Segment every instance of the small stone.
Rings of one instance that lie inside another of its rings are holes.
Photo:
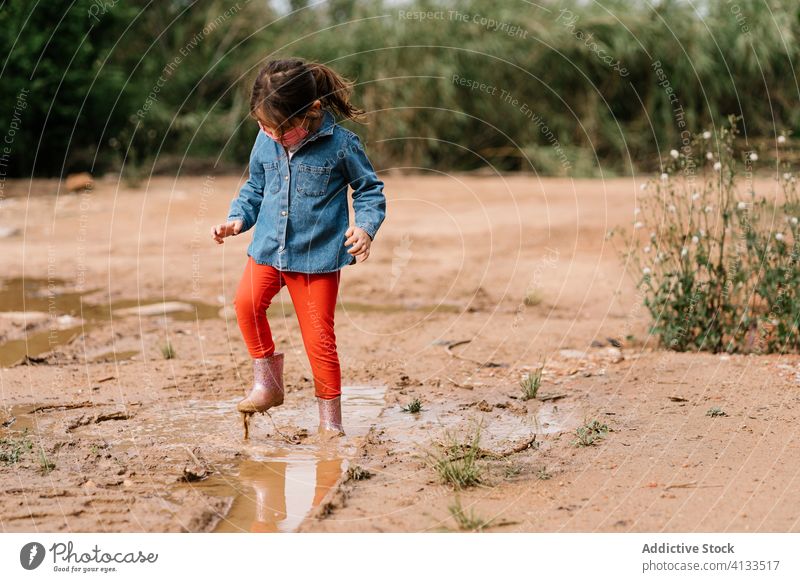
[[[195,482],[200,481],[204,479],[208,476],[208,473],[204,467],[184,467],[183,474],[178,480],[185,482]]]
[[[195,310],[191,304],[174,301],[170,302],[165,302],[118,309],[114,310],[115,314],[121,316],[129,315],[146,316],[155,316],[178,312],[190,312]]]
[[[484,400],[482,400],[477,404],[477,408],[481,411],[486,412],[490,412],[493,408],[493,406]]]
[[[583,360],[587,358],[586,352],[578,350],[570,349],[563,349],[558,352],[563,357],[569,359],[574,359]]]
[[[65,181],[65,187],[68,192],[77,192],[93,188],[94,183],[91,174],[85,172],[74,174],[68,175]]]

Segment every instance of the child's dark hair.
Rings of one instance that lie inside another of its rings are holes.
[[[352,82],[338,74],[327,66],[297,58],[269,61],[259,72],[253,85],[250,102],[250,115],[255,118],[268,119],[277,126],[280,136],[288,129],[286,121],[305,112],[318,98],[321,102],[322,108],[331,110],[348,119],[355,120],[365,112],[350,103],[349,98],[352,91]]]

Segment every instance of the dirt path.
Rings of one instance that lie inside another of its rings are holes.
[[[243,443],[233,405],[250,380],[249,361],[230,307],[251,233],[217,247],[206,234],[212,222],[222,219],[237,188],[237,178],[158,180],[133,191],[102,180],[91,194],[56,194],[53,182],[10,184],[0,210],[0,222],[20,231],[0,240],[5,286],[0,295],[0,436],[2,442],[0,517],[3,531],[206,531],[228,529],[327,531],[426,531],[457,528],[450,509],[458,498],[466,515],[492,531],[799,531],[797,420],[800,415],[800,357],[730,357],[656,352],[646,340],[647,318],[605,232],[614,225],[631,223],[638,189],[631,180],[577,181],[452,176],[447,178],[387,177],[390,211],[367,263],[345,270],[336,330],[346,385],[354,387],[351,438],[337,450],[325,451],[313,442],[314,406],[310,374],[288,295],[270,309],[279,348],[286,352],[287,404],[270,419],[259,416],[251,443]],[[440,483],[425,457],[446,432],[467,436],[481,426],[480,485],[458,493]],[[523,400],[519,380],[547,357],[541,394],[556,400]],[[610,430],[592,446],[575,446],[575,428],[595,420]],[[359,386],[387,389],[362,418]],[[400,410],[416,397],[423,403],[420,414]],[[447,352],[447,343],[469,340]],[[27,351],[31,359],[13,366]]]

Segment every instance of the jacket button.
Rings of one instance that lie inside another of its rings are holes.
[[[281,215],[284,216],[288,215],[287,214],[287,212],[285,211],[281,211]]]
[[[287,176],[289,175],[285,176],[285,180],[289,181],[287,180],[289,180],[289,176]]]

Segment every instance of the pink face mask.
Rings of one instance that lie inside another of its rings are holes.
[[[276,135],[266,129],[264,125],[259,120],[259,126],[270,138],[286,147],[290,147],[299,143],[306,138],[309,133],[307,129],[299,125],[285,132],[282,139],[279,140]]]

